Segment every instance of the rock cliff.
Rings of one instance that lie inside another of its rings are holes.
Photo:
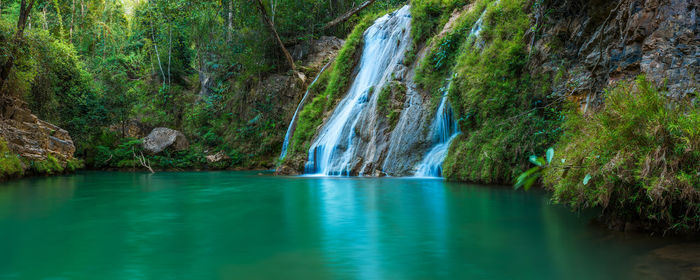
[[[602,89],[621,80],[630,80],[641,74],[658,86],[665,86],[672,98],[696,97],[698,80],[697,71],[700,66],[700,27],[697,23],[700,1],[694,0],[649,0],[593,1],[577,0],[549,1],[531,1],[531,25],[536,27],[529,36],[533,65],[542,65],[532,68],[537,71],[548,72],[554,77],[555,92],[581,102],[583,110],[602,103]]]
[[[55,173],[73,169],[75,147],[71,138],[67,131],[47,122],[41,120],[32,114],[25,103],[15,98],[3,97],[0,100],[0,141],[4,141],[12,156],[16,156],[20,160],[21,170],[15,170],[14,174],[7,174],[8,170],[1,170],[0,177],[15,176],[28,173]],[[43,164],[49,161],[49,165]]]

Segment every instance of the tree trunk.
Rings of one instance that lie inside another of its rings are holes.
[[[18,52],[19,44],[22,43],[22,39],[24,31],[29,21],[29,16],[32,8],[34,4],[34,0],[29,0],[27,4],[27,0],[21,0],[19,15],[17,23],[17,29],[10,47],[10,54],[7,59],[7,60],[0,70],[0,96],[6,96],[6,88],[10,73],[14,65],[14,61]]]
[[[160,58],[159,52],[158,49],[157,42],[155,38],[155,33],[152,21],[151,23],[152,33],[152,38],[155,50],[158,63],[162,76],[163,81],[162,79],[164,86],[165,84],[166,79],[165,75]]]
[[[227,42],[229,42],[232,40],[233,20],[233,1],[235,0],[229,0],[228,3],[228,16],[227,35]]]
[[[258,8],[260,11],[264,20],[272,32],[279,46],[285,55],[286,59],[292,70],[297,71],[292,57],[285,47],[276,30],[273,23],[270,20],[268,16],[264,5],[261,0],[257,0],[258,4]]]
[[[73,30],[74,26],[75,8],[75,0],[72,0],[71,11],[71,18],[69,34],[69,41],[72,43]]]
[[[168,25],[169,39],[168,61],[168,83],[170,86],[171,82],[171,64],[172,46],[172,29],[170,25]]]
[[[352,9],[339,17],[328,23],[321,30],[325,30],[347,20],[353,15],[357,13],[370,5],[376,1],[374,0],[368,0],[365,2],[357,7]]]
[[[44,6],[42,10],[43,20],[42,27],[45,31],[46,30],[48,29],[47,16],[47,6],[49,5],[44,5]]]

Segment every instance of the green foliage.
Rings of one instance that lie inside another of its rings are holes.
[[[435,32],[447,22],[453,10],[467,4],[466,1],[452,0],[419,0],[417,1],[411,1],[411,5],[412,25],[411,29],[414,46],[419,46],[429,38],[433,36]]]
[[[548,77],[531,77],[527,70],[528,57],[525,48],[524,35],[529,26],[529,19],[523,10],[524,0],[500,0],[496,6],[482,1],[476,7],[486,7],[480,39],[484,44],[475,44],[473,39],[462,39],[459,54],[452,70],[443,73],[455,73],[449,95],[449,100],[457,115],[462,135],[458,136],[453,143],[443,166],[445,177],[466,181],[493,183],[510,183],[528,167],[528,156],[534,154],[543,154],[559,135],[560,116],[555,104],[547,96],[549,89]],[[465,25],[455,30],[463,30],[478,18],[481,9],[475,9],[462,21]],[[439,57],[439,44],[426,59]],[[440,71],[433,63],[426,77]],[[429,80],[438,81],[433,76]]]
[[[604,107],[598,112],[585,116],[572,109],[566,115],[563,135],[557,145],[561,162],[557,167],[546,170],[544,178],[547,186],[554,192],[553,198],[555,202],[568,204],[575,208],[603,207],[608,218],[626,221],[639,221],[649,229],[661,231],[697,231],[700,227],[700,145],[700,108],[686,103],[670,102],[661,91],[641,77],[634,83],[622,83],[606,91]]]
[[[17,155],[10,151],[5,140],[0,136],[0,180],[3,179],[21,176],[24,174],[24,166],[18,155]]]
[[[552,160],[554,156],[554,148],[550,148],[546,150],[546,155],[543,157],[538,157],[534,155],[530,156],[529,161],[536,166],[526,171],[516,178],[516,182],[514,186],[515,189],[518,189],[523,186],[525,190],[529,190],[536,181],[541,177],[544,170],[548,168],[552,164]]]
[[[40,174],[46,174],[51,175],[63,173],[65,168],[58,159],[49,154],[45,160],[38,161],[34,161],[30,163],[30,170],[35,173]]]
[[[391,131],[394,129],[399,119],[406,96],[407,87],[403,83],[396,81],[392,81],[383,86],[377,98],[377,113],[380,114],[384,113],[389,125]]]

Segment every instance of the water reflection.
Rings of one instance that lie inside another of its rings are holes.
[[[101,279],[470,279],[637,279],[641,275],[685,275],[699,264],[691,262],[700,246],[674,245],[674,241],[617,235],[589,226],[589,215],[572,213],[566,209],[550,205],[546,194],[535,192],[516,192],[508,188],[472,186],[433,180],[387,178],[373,179],[273,177],[239,172],[163,173],[154,174],[89,172],[74,176],[30,179],[10,182],[0,187],[0,264],[0,279],[37,279],[50,278]]]

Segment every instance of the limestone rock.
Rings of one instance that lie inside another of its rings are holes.
[[[176,151],[184,150],[188,148],[189,144],[184,134],[176,130],[168,128],[163,127],[159,127],[152,130],[149,135],[143,138],[143,147],[145,151],[152,154],[156,154],[161,152],[169,147]]]
[[[6,141],[9,149],[23,158],[32,161],[39,161],[46,160],[49,155],[55,158],[62,164],[65,165],[67,161],[73,159],[75,148],[74,144],[68,132],[61,128],[37,118],[27,107],[25,103],[15,98],[0,97],[0,137]]]
[[[567,0],[550,2],[541,11],[551,11],[540,24],[544,28],[537,34],[530,32],[527,42],[533,38],[530,52],[533,56],[532,64],[537,72],[549,73],[562,78],[554,83],[555,93],[559,95],[573,95],[571,99],[581,101],[581,108],[602,105],[602,92],[604,88],[622,80],[631,80],[641,74],[646,75],[647,80],[667,89],[670,97],[677,98],[690,97],[698,91],[697,86],[700,76],[696,74],[700,64],[698,57],[700,50],[700,26],[696,23],[700,10],[697,1],[677,0],[655,1],[629,0],[605,1]],[[537,11],[533,10],[532,24],[536,23]]]

